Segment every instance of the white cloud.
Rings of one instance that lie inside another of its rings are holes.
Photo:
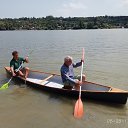
[[[114,11],[116,15],[127,15],[128,5],[128,0],[118,0],[118,1],[115,6],[115,9],[113,9],[113,13]]]
[[[122,6],[127,7],[128,7],[128,0],[122,0]]]
[[[128,4],[128,0],[123,0],[124,2],[124,4]]]
[[[63,4],[64,9],[77,10],[81,10],[87,8],[80,2],[69,2],[71,3]]]
[[[87,6],[85,4],[84,0],[70,0],[70,1],[63,4],[62,5],[58,10],[58,13],[61,15],[66,16],[75,15],[73,16],[82,15],[80,16],[84,15],[84,11],[86,10]]]

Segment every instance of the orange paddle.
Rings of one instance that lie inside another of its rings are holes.
[[[81,98],[81,86],[80,84],[79,97],[75,104],[74,111],[74,117],[77,118],[81,118],[82,117],[84,113],[83,104]],[[82,81],[83,67],[83,61],[82,61],[81,74],[81,83]],[[83,47],[82,56],[82,60],[85,60],[84,59],[84,49]]]

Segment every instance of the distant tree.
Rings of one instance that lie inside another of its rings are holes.
[[[93,22],[89,22],[88,24],[87,22],[87,29],[94,29],[94,23]]]
[[[61,17],[54,17],[52,15],[48,16],[39,18],[32,17],[30,18],[26,17],[18,18],[11,19],[13,18],[8,18],[0,19],[0,30],[54,30],[77,29],[99,29],[108,28],[106,29],[115,28],[120,28],[125,27],[123,28],[128,28],[128,16],[110,16],[104,15],[106,16],[90,17],[69,17],[65,18]]]

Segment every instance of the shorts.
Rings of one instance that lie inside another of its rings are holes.
[[[74,76],[73,80],[74,79],[80,80],[81,79],[81,75],[76,75],[78,76]]]
[[[25,69],[25,67],[21,67],[20,70],[21,71],[23,72]],[[14,71],[16,74],[18,73],[16,68]]]

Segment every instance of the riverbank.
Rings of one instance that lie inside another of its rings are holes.
[[[33,17],[31,18],[25,17],[21,18],[17,18],[11,19],[13,18],[8,18],[0,19],[0,28],[1,32],[3,29],[4,31],[9,30],[67,30],[88,29],[106,29],[123,28],[128,28],[128,16],[107,16],[89,17],[66,17],[68,18],[60,17],[47,16],[45,17],[37,18]]]

